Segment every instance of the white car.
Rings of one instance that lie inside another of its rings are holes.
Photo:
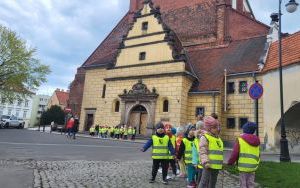
[[[23,119],[22,121],[18,119],[18,118],[14,116],[2,115],[0,120],[1,128],[7,128],[12,127],[22,129],[24,128],[25,121],[24,123]]]

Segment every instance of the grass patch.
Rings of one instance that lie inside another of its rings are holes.
[[[256,182],[260,184],[262,187],[267,188],[295,188],[300,187],[300,163],[285,163],[265,162],[261,162],[261,163],[256,173]],[[238,175],[239,173],[236,166],[234,167],[226,167],[225,169],[229,172],[233,174]]]

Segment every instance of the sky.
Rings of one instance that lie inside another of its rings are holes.
[[[118,22],[126,13],[129,7],[129,0],[0,0],[0,24],[5,26],[18,33],[19,36],[26,41],[29,46],[37,49],[36,57],[41,60],[42,63],[50,66],[52,73],[47,77],[48,82],[42,85],[36,93],[51,95],[56,88],[64,89],[66,90],[74,78],[77,68],[85,62],[85,61],[110,32]],[[272,12],[278,12],[278,0],[249,0],[255,15],[256,19],[266,24],[270,24],[270,16]],[[283,32],[293,33],[300,30],[300,7],[296,13],[290,14],[285,11],[284,6],[289,0],[283,0],[283,10],[282,24]]]

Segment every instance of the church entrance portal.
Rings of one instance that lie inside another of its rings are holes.
[[[138,105],[131,110],[128,124],[129,126],[136,127],[137,133],[138,134],[145,135],[147,134],[147,130],[148,114],[146,108],[140,105]]]

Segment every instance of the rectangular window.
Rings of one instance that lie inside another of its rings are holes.
[[[20,113],[20,112],[21,111],[17,110],[15,115],[17,116],[15,117],[19,117]]]
[[[195,116],[201,115],[204,116],[205,114],[205,108],[203,107],[196,107],[196,111]]]
[[[8,110],[8,114],[6,115],[10,115],[8,116],[12,115],[12,109],[10,107]]]
[[[102,98],[105,98],[106,90],[106,84],[104,84],[103,87],[102,94]]]
[[[143,31],[147,31],[148,29],[148,22],[143,22],[142,25],[142,29]]]
[[[239,118],[240,129],[241,128],[242,130],[244,123],[245,125],[248,121],[248,118],[244,117],[243,118]]]
[[[228,82],[227,85],[227,94],[233,94],[235,91],[235,83],[233,82]]]
[[[27,116],[27,111],[24,111],[23,114],[23,115],[24,120]]]
[[[25,107],[29,107],[28,106],[29,101],[27,100],[25,100]]]
[[[239,93],[247,93],[248,91],[248,86],[247,81],[240,81],[239,84]]]
[[[17,105],[17,106],[21,106],[22,102],[23,101],[19,99]]]
[[[227,118],[227,129],[234,129],[236,125],[235,124],[235,118]]]
[[[145,60],[146,58],[146,52],[141,52],[139,55],[139,60]]]

